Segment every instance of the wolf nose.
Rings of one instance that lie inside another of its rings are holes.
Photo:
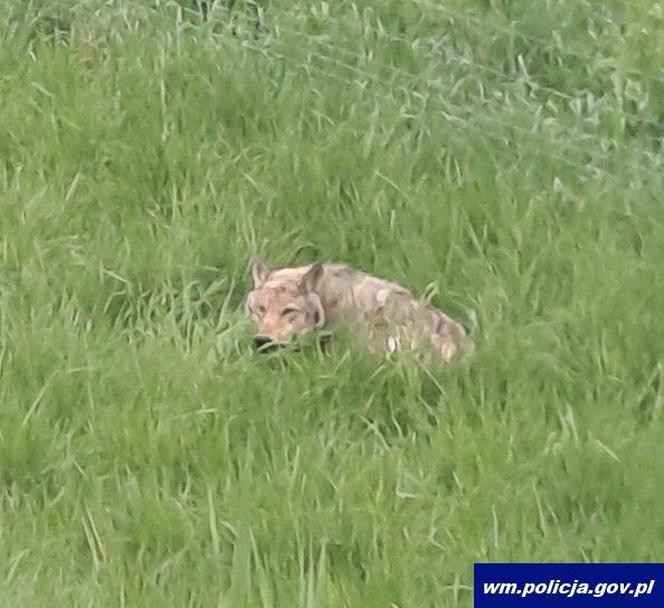
[[[261,335],[254,336],[254,344],[256,348],[262,350],[266,350],[274,341],[269,337]]]

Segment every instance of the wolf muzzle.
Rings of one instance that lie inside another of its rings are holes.
[[[272,351],[284,345],[279,342],[275,341],[271,338],[267,336],[262,335],[258,335],[254,337],[254,345],[257,351],[261,353]]]

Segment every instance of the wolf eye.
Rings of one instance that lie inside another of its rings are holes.
[[[266,307],[263,305],[259,305],[257,308],[259,314],[264,315],[266,311]]]
[[[281,315],[282,317],[290,315],[293,313],[295,313],[299,312],[299,309],[292,307],[287,307],[282,311]]]

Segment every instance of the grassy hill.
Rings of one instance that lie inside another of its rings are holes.
[[[662,207],[664,115],[664,10],[660,3],[632,0],[418,0],[211,2],[160,0],[19,0],[0,4],[0,205],[0,606],[364,607],[407,608],[471,606],[473,561],[648,561],[662,558],[664,479],[664,211]],[[312,350],[274,358],[255,355],[242,309],[249,259],[258,253],[272,266],[323,259],[341,261],[403,283],[464,321],[476,321],[477,352],[471,364],[424,370],[407,358],[377,359],[342,338],[328,356]]]

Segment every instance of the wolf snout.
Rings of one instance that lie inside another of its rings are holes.
[[[261,352],[266,352],[264,351],[270,350],[276,347],[277,343],[271,338],[267,336],[261,335],[256,335],[254,338],[254,344],[255,348]]]

